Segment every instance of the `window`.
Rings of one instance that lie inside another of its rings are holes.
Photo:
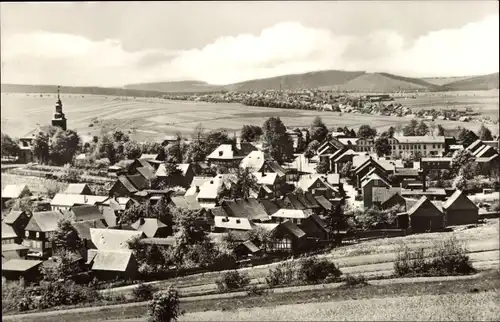
[[[40,238],[40,233],[38,232],[36,232],[36,238]]]
[[[33,244],[34,248],[41,249],[42,249],[42,246],[43,242],[39,241],[34,241]]]
[[[426,149],[426,145],[423,145],[423,149],[425,150]]]
[[[25,237],[28,238],[29,238],[29,231],[26,230],[25,233]]]
[[[292,248],[292,244],[290,239],[286,238],[282,238],[284,239],[279,240],[274,243],[274,249],[279,250],[289,250]]]

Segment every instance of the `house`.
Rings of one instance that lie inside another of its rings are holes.
[[[443,203],[442,207],[444,212],[445,224],[447,226],[474,224],[478,223],[478,209],[477,205],[470,200],[461,190],[457,190]]]
[[[102,215],[101,211],[97,206],[93,205],[82,205],[76,206],[71,207],[68,211],[63,212],[64,216],[68,219],[72,221],[80,221],[97,220],[101,220],[105,218]]]
[[[117,180],[110,189],[109,195],[113,197],[133,197],[135,193],[147,189],[151,189],[151,182],[142,175],[140,174],[133,175],[122,175],[118,176]]]
[[[302,219],[298,226],[301,229],[306,233],[306,237],[310,242],[315,243],[320,241],[324,241],[328,240],[328,236],[329,234],[327,225],[325,221],[315,214],[311,214],[311,215],[304,219]]]
[[[264,187],[266,192],[270,191],[271,197],[279,197],[282,193],[283,190],[286,183],[285,176],[279,177],[277,173],[254,172],[252,173],[256,180],[258,185]]]
[[[127,209],[132,206],[132,205],[137,203],[136,201],[130,198],[126,197],[120,197],[114,198],[112,197],[108,197],[103,201],[97,204],[101,210],[101,212],[104,208],[109,207],[113,208],[113,210],[118,211],[123,211]]]
[[[279,209],[276,213],[272,214],[271,217],[272,218],[274,222],[278,222],[279,223],[284,221],[289,220],[295,224],[300,224],[303,220],[307,218],[313,214],[313,211],[310,209],[304,209],[300,210],[294,209],[290,209],[282,208],[284,209]]]
[[[26,212],[22,211],[17,211],[11,210],[5,217],[2,221],[2,229],[4,224],[8,225],[16,234],[19,238],[16,242],[20,244],[20,238],[24,237],[25,233],[25,228],[29,221],[30,217]],[[3,229],[2,232],[3,234]]]
[[[359,166],[355,167],[353,172],[357,180],[357,187],[361,188],[361,182],[364,177],[374,168],[376,168],[376,172],[379,177],[383,177],[388,175],[386,169],[370,156],[369,158],[362,162]]]
[[[256,199],[252,198],[245,199],[227,200],[222,201],[221,205],[228,217],[234,217],[245,218],[253,222],[265,222],[270,220],[269,216],[266,210]]]
[[[408,153],[415,154],[415,152],[419,152],[424,156],[444,156],[446,148],[445,140],[445,136],[399,136],[395,135],[393,144],[391,144],[391,153],[393,157],[401,157],[404,153]]]
[[[103,202],[109,197],[105,196],[83,195],[73,194],[69,194],[57,193],[54,197],[50,202],[51,209],[54,211],[64,211],[68,210],[73,207],[79,205],[98,205]]]
[[[7,224],[3,221],[2,221],[1,225],[2,245],[14,244],[18,243],[21,238],[20,237],[16,232],[12,226]]]
[[[421,233],[429,231],[439,231],[445,228],[444,216],[443,212],[433,203],[426,196],[422,196],[407,212],[409,219],[409,227],[413,233]]]
[[[20,279],[24,281],[25,285],[27,285],[30,283],[35,282],[41,279],[41,274],[39,268],[43,261],[39,260],[10,259],[3,263],[2,264],[2,275],[6,280],[19,281]]]
[[[66,194],[89,195],[93,195],[94,194],[90,188],[87,184],[77,184],[71,183],[73,184],[69,184],[63,193]]]
[[[372,202],[373,206],[376,206],[381,209],[389,209],[395,206],[398,206],[406,210],[406,199],[401,196],[401,188],[385,187],[372,187]]]
[[[83,244],[84,249],[90,249],[96,247],[92,242],[90,232],[90,228],[99,228],[103,229],[107,227],[103,219],[95,219],[93,220],[89,220],[74,222],[71,224],[76,231],[79,237]]]
[[[242,142],[239,147],[237,145],[227,144],[223,144],[218,147],[211,153],[207,156],[206,160],[211,164],[219,166],[223,166],[229,169],[233,169],[238,167],[242,160],[251,152],[258,149],[250,143]]]
[[[297,173],[298,174],[312,174],[316,173],[316,171],[317,163],[311,162],[310,159],[306,158],[304,154],[299,154],[292,162],[287,165],[288,169]]]
[[[438,200],[443,201],[447,199],[448,194],[447,194],[445,189],[437,188],[430,188],[426,189],[413,189],[415,190],[409,189],[401,189],[401,195],[405,198],[411,198],[418,199],[424,196],[432,200]]]
[[[262,253],[262,250],[258,247],[252,242],[252,241],[248,240],[239,244],[233,248],[232,252],[238,260],[247,259],[249,259],[257,257]]]
[[[94,250],[90,249],[87,258],[87,264],[90,265],[93,275],[102,280],[107,280],[119,278],[124,279],[134,279],[138,274],[138,266],[134,256],[132,250]]]
[[[359,154],[358,153],[351,149],[342,149],[340,150],[339,150],[335,153],[329,156],[330,163],[330,167],[333,171],[335,173],[340,173],[346,163],[351,162],[352,165],[354,155],[355,156]]]
[[[272,232],[274,238],[269,250],[276,253],[297,253],[303,250],[307,247],[306,233],[291,221],[290,220],[286,220],[274,228]]]
[[[170,199],[171,203],[174,207],[183,209],[192,210],[201,210],[203,209],[196,197],[197,196],[189,195],[187,196],[172,196]]]
[[[170,186],[179,186],[188,188],[193,180],[195,174],[192,164],[177,164],[178,173],[167,175],[166,171],[166,167],[164,163],[163,163],[158,166],[155,174],[159,180],[168,182]]]
[[[200,186],[200,191],[196,197],[199,203],[205,208],[212,208],[216,206],[219,200],[219,195],[221,191],[224,187],[227,187],[236,179],[234,175],[228,174],[220,174],[204,183]]]
[[[244,158],[242,160],[240,164],[240,168],[245,169],[249,169],[249,171],[254,173],[258,172],[271,173],[276,173],[280,179],[281,178],[286,176],[286,171],[281,165],[265,152],[256,150],[251,152]]]
[[[23,245],[29,248],[28,258],[39,258],[46,259],[52,255],[52,245],[50,241],[51,237],[57,229],[58,223],[64,216],[58,211],[46,211],[44,212],[34,212],[30,220],[25,229],[25,237],[23,241]]]
[[[150,163],[148,160],[144,159],[136,159],[129,165],[127,170],[128,174],[135,174],[139,173],[138,169],[143,168],[147,169],[152,173],[154,174],[156,169],[160,163]]]
[[[126,250],[130,248],[127,242],[137,238],[138,239],[145,237],[144,233],[141,231],[112,229],[90,228],[91,241],[95,245],[98,250]]]
[[[9,244],[2,244],[1,250],[2,252],[2,257],[6,259],[26,259],[29,249],[28,247],[16,243],[13,243]]]
[[[324,196],[328,199],[330,199],[341,196],[343,192],[340,181],[340,178],[338,174],[309,174],[300,176],[299,180],[297,183],[297,188],[299,188],[304,192],[309,192],[315,196]]]
[[[159,238],[164,238],[168,236],[171,232],[171,228],[166,225],[157,218],[141,218],[131,225],[133,228],[144,233],[147,238],[152,238],[154,237]]]
[[[186,190],[185,196],[197,196],[200,191],[200,188],[204,183],[214,179],[211,177],[201,177],[197,176],[192,178],[194,179],[191,181],[189,189]]]
[[[373,204],[373,188],[376,187],[389,188],[390,184],[384,179],[376,173],[373,173],[368,176],[364,178],[361,185],[363,197],[363,204],[365,208],[370,208]]]
[[[6,206],[6,202],[13,199],[17,199],[21,198],[25,196],[31,196],[31,192],[26,184],[19,184],[17,185],[6,185],[2,191],[1,200],[2,198],[2,208]]]
[[[248,231],[252,230],[255,226],[255,224],[251,222],[248,218],[234,217],[230,217],[214,216],[214,233],[220,233],[230,231]]]

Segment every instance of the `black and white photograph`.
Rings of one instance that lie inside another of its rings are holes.
[[[2,313],[3,322],[69,322],[300,321],[499,321],[500,269],[499,2],[491,0],[449,1],[372,1],[144,1],[0,2]]]

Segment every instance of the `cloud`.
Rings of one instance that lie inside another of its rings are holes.
[[[258,78],[328,69],[379,71],[393,73],[411,77],[438,76],[458,76],[490,73],[499,71],[499,15],[492,15],[481,21],[468,24],[460,28],[435,31],[410,41],[394,30],[376,30],[362,37],[335,34],[328,30],[308,27],[296,22],[280,23],[263,30],[258,35],[242,34],[232,37],[222,37],[202,48],[179,51],[172,51],[151,48],[138,51],[127,51],[117,39],[94,41],[74,35],[41,32],[5,35],[2,39],[2,82],[23,83],[57,83],[72,85],[118,86],[129,83],[191,79],[206,81],[215,84],[224,84]]]

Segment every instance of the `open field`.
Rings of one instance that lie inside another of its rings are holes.
[[[138,140],[154,139],[159,140],[165,135],[171,135],[180,132],[189,136],[197,124],[202,123],[207,130],[225,129],[229,132],[239,132],[243,124],[262,125],[265,119],[272,116],[280,116],[286,125],[296,127],[308,126],[315,116],[321,116],[328,127],[345,126],[356,128],[363,124],[369,124],[383,130],[400,123],[408,123],[408,118],[325,112],[298,110],[276,109],[261,107],[251,107],[237,104],[172,101],[156,98],[140,98],[69,94],[62,97],[64,111],[68,120],[68,127],[77,131],[81,135],[86,136],[97,135],[100,131],[100,124],[89,127],[94,117],[110,126],[132,131],[132,137]],[[56,96],[47,94],[29,94],[1,93],[1,121],[2,131],[14,137],[22,136],[39,124],[48,124],[52,118]],[[475,104],[489,114],[492,106],[482,102],[484,96],[476,95],[474,100],[467,96],[458,96],[456,100],[464,100]],[[449,128],[461,125],[474,130],[480,128],[480,123],[466,123],[447,121],[437,121],[435,122]],[[413,100],[407,99],[404,104],[411,105],[420,99]],[[497,126],[491,125],[494,134],[498,132]],[[421,108],[427,107],[423,104],[417,106]],[[430,105],[434,105],[431,100]]]
[[[426,295],[377,299],[353,300],[334,302],[295,304],[279,306],[268,308],[257,308],[237,310],[232,312],[216,311],[200,312],[188,314],[180,318],[180,321],[308,321],[414,321],[422,320],[429,321],[497,321],[500,312],[500,308],[496,302],[499,291],[476,294]]]

